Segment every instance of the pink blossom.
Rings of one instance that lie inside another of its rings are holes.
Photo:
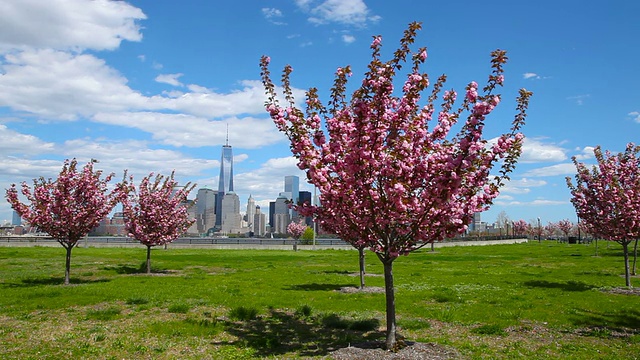
[[[426,50],[415,55],[410,49],[420,24],[410,24],[398,50],[388,62],[380,60],[381,37],[374,37],[372,59],[358,89],[349,97],[347,79],[339,73],[335,77],[327,109],[320,104],[318,92],[314,90],[307,93],[308,103],[306,111],[286,111],[284,116],[275,116],[268,106],[278,106],[276,88],[269,75],[268,64],[262,62],[262,78],[269,100],[267,108],[273,120],[290,141],[293,155],[299,159],[299,168],[306,171],[309,181],[320,190],[321,205],[313,210],[323,229],[335,233],[355,247],[365,246],[377,254],[385,267],[390,267],[396,257],[416,250],[427,244],[462,232],[474,213],[487,209],[498,194],[500,188],[515,165],[520,154],[520,147],[513,144],[521,140],[520,129],[524,124],[530,92],[521,89],[518,101],[516,120],[490,152],[485,149],[484,126],[487,116],[501,100],[490,80],[480,95],[476,82],[467,85],[464,102],[456,107],[457,91],[445,89],[446,76],[441,76],[433,86],[436,90],[426,89],[428,75],[420,69],[426,56]],[[495,50],[491,60],[493,76],[501,76],[506,54],[503,50]],[[412,58],[413,64],[407,72],[402,92],[394,91],[394,80],[407,60]],[[282,86],[286,95],[292,93],[288,70],[284,69]],[[309,118],[321,113],[327,129],[310,125],[318,123],[301,117]],[[468,116],[463,126],[454,127],[460,116]],[[434,125],[432,121],[435,110],[439,113]],[[501,176],[489,176],[492,168]],[[451,129],[458,129],[458,133],[450,135]]]

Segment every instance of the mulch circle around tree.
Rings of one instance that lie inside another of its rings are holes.
[[[640,288],[632,288],[620,287],[618,288],[613,288],[605,291],[611,293],[615,294],[628,295],[633,295],[640,296]]]
[[[397,360],[423,360],[428,359],[432,360],[459,359],[461,356],[457,351],[437,344],[430,343],[407,342],[405,347],[396,352],[390,352],[383,349],[384,342],[369,342],[357,344],[353,344],[346,348],[339,349],[330,353],[331,358],[335,360],[388,360],[392,359]]]
[[[341,287],[338,291],[342,293],[384,293],[385,291],[386,290],[382,287],[378,287],[366,286],[364,288],[354,287],[349,286],[347,287]]]

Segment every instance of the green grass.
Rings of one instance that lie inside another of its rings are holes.
[[[145,255],[144,249],[78,248],[72,252],[71,286],[64,286],[64,249],[43,247],[23,248],[0,247],[0,359],[55,359],[62,358],[109,359],[128,358],[183,359],[324,358],[333,349],[384,337],[384,293],[346,293],[338,291],[341,287],[357,287],[357,251],[301,251],[174,249],[152,251],[153,274],[147,275],[141,265]],[[640,295],[612,294],[606,290],[624,285],[621,247],[614,244],[607,250],[601,243],[598,257],[593,256],[594,246],[538,242],[518,245],[441,248],[436,252],[420,251],[398,259],[394,265],[398,330],[406,339],[450,346],[469,359],[556,358],[630,358],[640,353]],[[382,266],[372,253],[367,253],[367,286],[383,287]]]

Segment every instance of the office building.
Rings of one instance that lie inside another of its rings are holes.
[[[13,210],[12,219],[11,225],[18,226],[22,225],[22,219],[20,215],[19,215],[17,211]]]
[[[228,191],[224,196],[222,200],[221,209],[222,214],[221,231],[226,234],[233,233],[239,233],[241,230],[241,226],[242,218],[240,214],[240,203],[238,195],[232,191]]]
[[[256,206],[255,201],[252,197],[251,193],[250,195],[247,202],[246,218],[247,224],[248,229],[249,227],[249,232],[255,232],[255,230],[253,226],[254,219],[254,215],[256,210]]]
[[[200,234],[204,234],[208,233],[210,229],[214,228],[216,224],[216,217],[215,208],[217,193],[212,189],[206,188],[202,188],[197,191],[196,214],[196,220],[197,232]]]
[[[219,229],[222,224],[222,220],[224,216],[222,208],[222,202],[224,197],[227,192],[234,192],[233,179],[233,152],[231,147],[228,142],[228,127],[227,129],[227,137],[225,145],[223,145],[222,150],[220,164],[220,171],[218,189],[215,211],[216,217],[216,225]]]
[[[253,228],[254,236],[258,236],[261,237],[265,235],[266,233],[266,214],[262,213],[261,210],[260,206],[256,206],[255,211],[253,217]]]
[[[273,232],[281,234],[287,234],[287,227],[291,220],[290,210],[288,205],[289,200],[282,192],[276,200],[274,206],[274,212],[273,225],[272,229],[274,229]]]

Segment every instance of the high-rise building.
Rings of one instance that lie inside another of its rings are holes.
[[[220,171],[217,197],[215,210],[216,216],[216,226],[221,227],[223,216],[222,205],[222,201],[226,193],[234,191],[233,182],[233,152],[231,147],[228,142],[228,127],[227,130],[227,137],[225,145],[223,145],[222,149],[220,165]]]
[[[197,230],[199,234],[204,234],[208,233],[209,229],[214,228],[216,224],[216,217],[215,208],[217,193],[213,189],[205,188],[198,189],[196,207],[196,220]]]
[[[261,210],[260,206],[256,206],[255,209],[253,224],[253,231],[255,236],[264,236],[266,233],[266,214],[262,213]]]
[[[268,216],[269,221],[268,224],[271,229],[275,228],[274,227],[275,209],[275,201],[273,201],[269,203],[269,213],[268,211],[269,217]]]
[[[221,208],[222,216],[221,231],[224,233],[236,233],[240,231],[242,218],[239,211],[240,209],[240,203],[238,195],[232,191],[227,192],[222,200],[222,204]]]
[[[299,193],[299,197],[298,204],[302,204],[306,203],[309,205],[313,205],[312,200],[312,196],[311,192],[307,191],[300,191]],[[313,221],[313,217],[309,216],[305,217],[305,222],[308,226],[312,226]]]
[[[251,193],[250,195],[247,202],[247,208],[246,213],[247,225],[249,229],[249,233],[250,232],[256,231],[255,230],[253,226],[254,220],[254,215],[256,211],[256,207],[255,200],[253,199]]]
[[[291,175],[289,176],[285,176],[284,189],[285,196],[287,196],[292,203],[296,205],[298,204],[299,196],[299,177]],[[296,218],[297,214],[294,209],[290,209],[289,213],[290,213],[291,218]]]
[[[274,207],[274,214],[273,221],[274,223],[272,228],[274,233],[287,234],[287,227],[289,224],[291,219],[288,202],[289,200],[284,194],[280,194],[280,196],[276,199]]]
[[[17,226],[21,226],[22,224],[22,219],[18,212],[14,210],[13,211],[12,220],[11,225]]]

